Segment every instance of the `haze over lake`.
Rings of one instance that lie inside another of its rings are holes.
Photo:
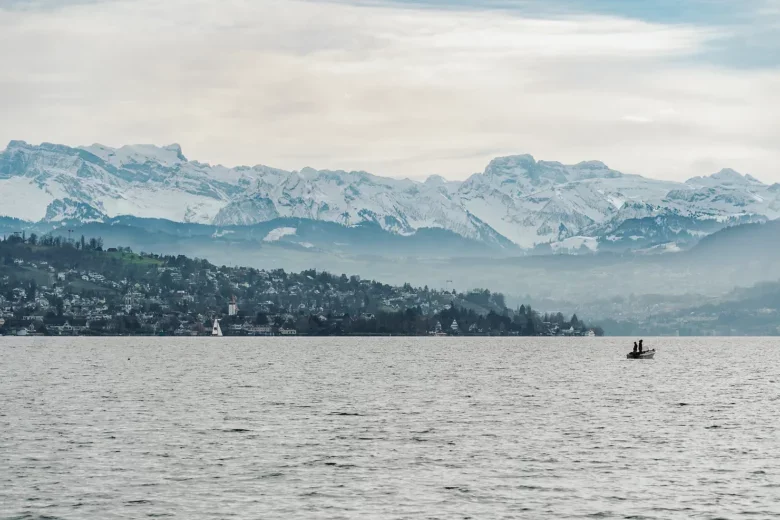
[[[644,338],[646,347],[658,349],[655,361],[625,360],[634,338],[442,338],[93,338],[3,338],[0,343],[0,519],[222,518],[481,518],[766,518],[780,515],[780,340],[758,338]]]

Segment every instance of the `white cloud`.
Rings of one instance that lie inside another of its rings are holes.
[[[626,115],[621,118],[624,121],[636,123],[641,124],[651,123],[654,121],[650,118],[645,116],[635,115]]]
[[[190,158],[228,164],[264,163],[285,168],[315,167],[364,169],[385,175],[414,176],[435,173],[457,179],[479,170],[495,155],[528,152],[540,158],[568,161],[599,159],[627,171],[671,178],[709,173],[710,165],[733,167],[778,181],[780,153],[774,141],[779,129],[780,73],[773,71],[737,71],[683,63],[721,36],[706,28],[679,25],[669,26],[612,17],[537,19],[497,12],[436,11],[287,0],[193,0],[122,0],[108,3],[77,5],[55,10],[0,11],[0,99],[5,100],[0,140],[54,141],[70,144],[181,143]]]

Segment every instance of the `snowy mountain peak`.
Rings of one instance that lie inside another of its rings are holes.
[[[315,178],[319,175],[319,171],[313,168],[309,167],[304,167],[296,174],[303,179],[310,180]]]
[[[536,161],[532,155],[517,155],[494,159],[488,166],[483,174],[474,175],[465,183],[473,186],[489,184],[495,188],[502,186],[512,188],[514,194],[520,193],[524,194],[558,185],[590,179],[606,179],[623,177],[622,173],[611,169],[601,161],[585,161],[572,166],[568,166],[556,161]]]
[[[439,175],[430,175],[424,182],[424,184],[432,186],[440,186],[445,185],[451,182]]]
[[[44,142],[39,145],[33,145],[21,140],[11,140],[8,145],[5,151],[7,153],[19,152],[26,153],[41,151],[60,153],[67,153],[73,149],[64,145]]]
[[[600,161],[596,160],[591,160],[589,161],[583,161],[573,166],[573,168],[577,169],[594,170],[609,170],[609,167],[604,163]]]
[[[513,176],[530,171],[536,166],[536,161],[532,155],[526,154],[495,158],[489,163],[484,172],[485,175],[494,176],[503,176],[508,175]]]
[[[688,180],[686,184],[698,186],[765,186],[762,182],[750,175],[744,175],[730,168],[725,168],[709,176],[699,177],[695,177]]]
[[[310,167],[306,167],[297,172],[293,172],[297,177],[309,183],[331,183],[340,186],[353,183],[358,184],[366,183],[371,184],[380,184],[385,185],[403,182],[395,179],[376,176],[364,171],[325,170],[318,170]]]
[[[181,146],[177,143],[172,143],[172,144],[162,147],[166,150],[171,151],[177,153],[177,154],[181,160],[185,161],[187,160],[183,155]]]
[[[126,145],[119,148],[114,148],[96,143],[90,146],[79,148],[96,156],[115,167],[120,167],[130,165],[141,165],[149,163],[155,163],[169,168],[187,162],[187,158],[183,155],[181,145],[173,144],[161,147],[148,144]]]
[[[5,151],[11,151],[15,149],[24,148],[30,147],[29,146],[29,145],[26,141],[22,140],[11,140],[7,146]]]
[[[728,184],[730,183],[735,184],[750,183],[756,179],[748,175],[743,175],[736,171],[730,168],[725,168],[710,176],[712,178],[724,184]]]
[[[724,168],[711,176],[715,178],[730,179],[740,179],[744,176],[738,172],[730,168]]]

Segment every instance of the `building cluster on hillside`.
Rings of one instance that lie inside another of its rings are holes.
[[[478,290],[465,294],[410,286],[392,286],[354,276],[336,275],[314,270],[294,274],[279,270],[219,267],[200,259],[134,253],[123,248],[77,247],[66,242],[55,245],[30,244],[23,240],[0,241],[0,334],[90,335],[211,335],[213,320],[218,319],[224,335],[273,335],[410,334],[455,335],[472,334],[493,335],[586,335],[594,333],[575,317],[567,321],[561,316],[552,323],[529,308],[507,309],[501,294]]]

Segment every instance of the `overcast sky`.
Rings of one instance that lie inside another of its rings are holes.
[[[495,156],[529,152],[537,158],[571,163],[595,158],[625,172],[680,180],[730,167],[772,183],[780,180],[780,0],[407,0],[385,1],[225,0],[0,0],[0,148],[11,139],[69,144],[180,143],[187,158],[228,165],[260,163],[283,168],[360,169],[383,175],[420,178],[433,173],[457,180],[481,170]]]

